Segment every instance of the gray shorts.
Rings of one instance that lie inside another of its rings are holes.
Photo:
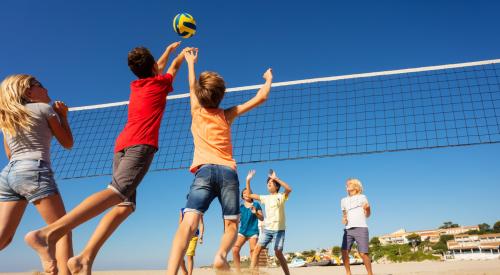
[[[366,253],[366,255],[369,251],[369,235],[368,228],[366,227],[352,227],[354,228],[345,229],[344,232],[342,244],[342,250],[351,250],[354,240],[357,244],[358,248],[357,248],[360,253]]]
[[[115,153],[113,161],[113,170],[112,181],[108,188],[114,191],[120,195],[124,201],[119,205],[131,205],[135,210],[136,202],[136,189],[147,172],[154,157],[154,153],[158,150],[154,147],[149,145],[137,145],[128,147],[119,152]]]

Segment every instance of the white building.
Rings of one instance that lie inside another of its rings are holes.
[[[448,249],[448,253],[446,256],[446,260],[479,260],[496,259],[500,259],[500,234],[498,233],[496,234],[472,235],[464,234],[460,235],[456,235],[454,239],[447,242]]]
[[[404,229],[401,229],[395,232],[389,234],[383,235],[378,237],[382,245],[395,244],[408,244],[409,242],[407,236],[414,234],[420,235],[422,241],[428,240],[433,243],[435,243],[439,241],[441,235],[453,235],[462,234],[469,231],[474,230],[479,230],[479,228],[476,224],[476,226],[464,226],[452,228],[442,229],[424,230],[408,232]]]

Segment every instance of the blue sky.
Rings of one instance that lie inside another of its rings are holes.
[[[199,70],[215,70],[221,73],[230,87],[261,83],[262,72],[268,67],[274,67],[275,82],[307,78],[500,58],[500,38],[497,34],[500,19],[497,14],[500,4],[493,1],[355,1],[345,2],[312,0],[307,2],[275,1],[151,1],[138,3],[134,1],[88,1],[75,3],[59,0],[50,2],[30,1],[5,1],[1,3],[0,29],[3,37],[0,47],[0,78],[15,73],[32,73],[44,83],[53,99],[61,99],[71,106],[78,106],[128,100],[129,82],[135,79],[126,66],[126,54],[133,46],[146,45],[157,57],[169,43],[178,39],[171,26],[171,20],[178,12],[188,12],[197,19],[198,35],[182,42],[184,46],[196,46],[200,48]],[[433,228],[448,220],[467,225],[486,222],[491,224],[500,219],[497,198],[500,191],[500,173],[498,169],[500,144],[468,147],[282,162],[239,166],[241,181],[249,169],[256,169],[255,191],[265,193],[265,172],[271,167],[295,188],[287,208],[287,229],[286,251],[309,249],[340,244],[342,229],[339,210],[340,199],[345,195],[343,183],[347,177],[358,177],[365,183],[367,195],[373,207],[373,215],[369,222],[372,235],[387,233],[403,227],[409,230]],[[178,213],[192,178],[188,171],[150,172],[139,189],[137,212],[119,228],[102,250],[95,263],[95,269],[160,269],[165,267]],[[44,224],[32,206],[27,211],[12,244],[0,254],[0,271],[22,271],[36,269],[39,265],[35,254],[24,245],[21,237],[28,231]],[[109,177],[62,181],[59,185],[68,210],[89,195],[105,187]],[[197,264],[209,264],[216,249],[222,230],[219,205],[214,203],[206,216],[207,230],[206,243],[198,248]],[[74,231],[75,253],[80,252],[99,219],[95,219]],[[174,86],[177,94],[187,92],[186,70],[183,66]],[[1,158],[0,163],[6,165],[6,158]]]

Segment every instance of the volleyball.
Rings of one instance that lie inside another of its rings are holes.
[[[186,13],[180,13],[175,16],[173,22],[173,27],[175,32],[180,36],[184,38],[188,38],[193,36],[195,34],[196,30],[196,23],[194,19],[190,14]]]

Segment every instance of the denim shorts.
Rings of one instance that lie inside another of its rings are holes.
[[[285,238],[285,230],[270,230],[264,229],[262,233],[259,237],[258,244],[262,247],[267,247],[267,246],[270,242],[274,240],[274,249],[279,251],[283,251],[284,244]]]
[[[342,244],[342,250],[351,250],[353,243],[356,242],[358,247],[359,248],[357,248],[360,253],[368,253],[369,251],[369,235],[368,228],[366,227],[352,227],[354,228],[345,229],[344,232]]]
[[[42,160],[13,160],[7,164],[7,166],[0,172],[0,202],[27,200],[31,203],[54,194],[58,194],[59,192],[53,176],[53,173],[49,164]]]
[[[240,212],[239,197],[239,182],[237,173],[229,167],[221,165],[205,164],[199,168],[195,174],[195,178],[191,186],[184,212],[197,212],[201,214],[205,213],[208,209],[213,199],[218,198],[221,205],[223,217],[227,220],[238,220]]]

